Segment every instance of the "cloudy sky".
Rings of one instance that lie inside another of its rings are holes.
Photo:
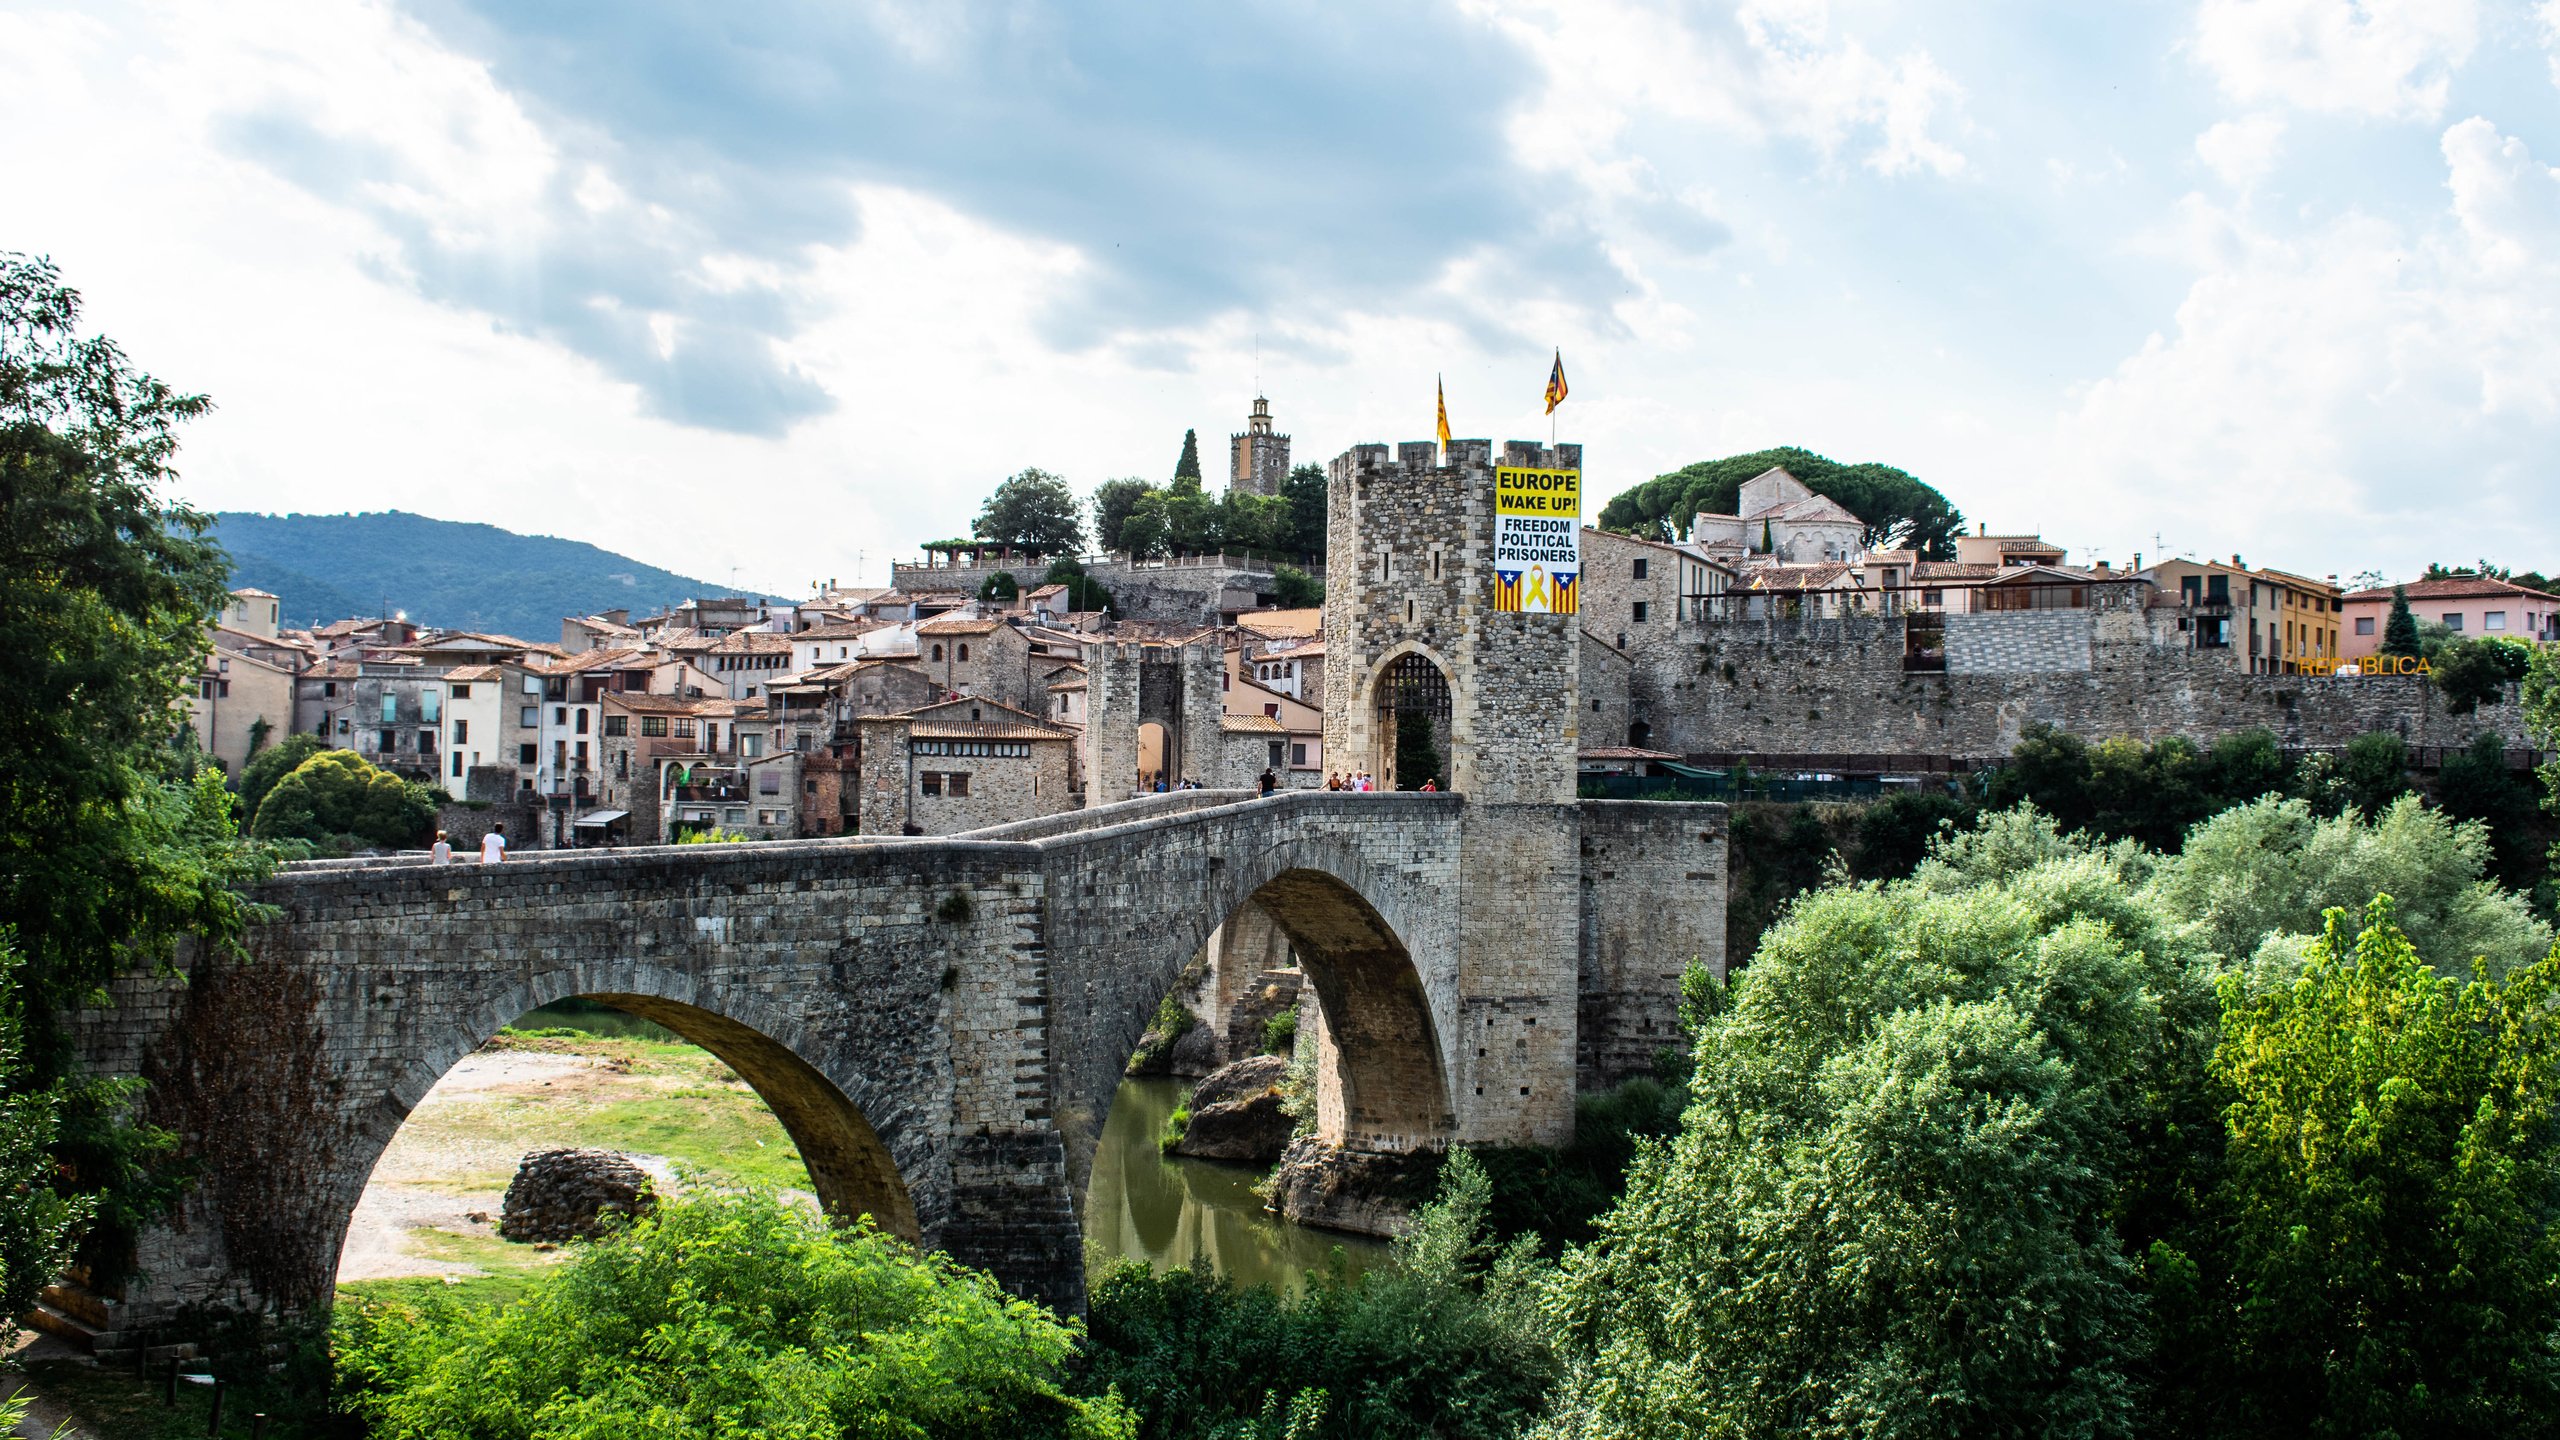
[[[1460,435],[1536,437],[1549,348],[1562,346],[1575,391],[1559,418],[1602,496],[1687,461],[1784,443],[1909,468],[1994,529],[2039,529],[2083,558],[2214,552],[2313,573],[2407,572],[2431,559],[2560,566],[2560,0],[2165,0],[2161,3],[1496,0],[1340,6],[651,0],[314,0],[0,0],[0,248],[49,253],[141,364],[218,402],[185,452],[188,497],[213,509],[413,511],[589,540],[692,575],[792,590],[817,577],[877,577],[917,540],[959,532],[997,478],[1039,464],[1076,482],[1169,474],[1185,427],[1201,430],[1213,472],[1258,385],[1308,461],[1361,441],[1427,437],[1438,372]]]

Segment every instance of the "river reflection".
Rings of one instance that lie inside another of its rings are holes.
[[[1325,1268],[1338,1247],[1352,1273],[1385,1263],[1391,1246],[1379,1240],[1285,1223],[1268,1214],[1254,1188],[1264,1173],[1247,1167],[1162,1156],[1156,1143],[1167,1118],[1190,1091],[1190,1082],[1170,1079],[1128,1079],[1119,1086],[1095,1157],[1085,1216],[1089,1272],[1096,1274],[1121,1257],[1146,1261],[1161,1269],[1186,1266],[1198,1261],[1243,1284],[1270,1284],[1291,1292],[1303,1288],[1306,1270]]]

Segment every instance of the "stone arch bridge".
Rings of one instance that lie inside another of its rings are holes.
[[[1580,873],[1523,875],[1500,859],[1521,817],[1473,813],[1462,795],[1186,792],[943,839],[841,840],[543,855],[495,866],[402,864],[297,866],[263,888],[275,918],[250,932],[244,957],[191,957],[179,974],[137,978],[75,1025],[91,1071],[145,1077],[147,1115],[176,1132],[198,1181],[166,1225],[141,1237],[127,1324],[191,1300],[303,1308],[327,1303],[350,1215],[381,1152],[410,1111],[451,1066],[524,1011],[571,996],[593,997],[664,1024],[719,1054],[761,1094],[796,1140],[824,1204],[991,1271],[1016,1291],[1080,1309],[1083,1272],[1078,1210],[1095,1140],[1122,1070],[1162,997],[1214,929],[1252,904],[1292,940],[1320,1002],[1320,1136],[1349,1149],[1400,1151],[1464,1142],[1556,1141],[1569,1134],[1574,1092],[1642,1068],[1673,1036],[1678,972],[1695,956],[1722,968],[1725,825],[1720,807],[1611,801],[1553,807],[1546,826],[1579,832]]]

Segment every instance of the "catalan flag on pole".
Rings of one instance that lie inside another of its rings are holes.
[[[1451,433],[1445,399],[1445,382],[1435,375],[1435,387],[1437,394],[1437,437],[1444,456],[1451,441]]]
[[[1545,393],[1546,412],[1551,415],[1567,396],[1569,392],[1561,361],[1560,349],[1558,349]]]

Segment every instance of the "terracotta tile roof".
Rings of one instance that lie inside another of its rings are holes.
[[[483,681],[498,681],[504,678],[504,670],[496,664],[458,667],[448,672],[445,677],[448,682],[468,683]]]
[[[1604,746],[1580,749],[1579,758],[1595,760],[1614,760],[1677,761],[1683,757],[1678,753],[1623,746]]]
[[[917,633],[937,635],[970,635],[991,633],[1003,623],[995,619],[948,615],[923,621],[917,625]]]
[[[1221,717],[1221,729],[1232,732],[1287,733],[1281,721],[1272,716],[1253,714],[1226,714]]]
[[[1236,624],[1241,628],[1271,638],[1309,636],[1321,633],[1322,613],[1320,608],[1302,607],[1293,609],[1245,612],[1237,616]]]
[[[585,673],[593,670],[623,668],[627,666],[651,667],[659,662],[648,650],[626,647],[597,649],[557,658],[547,665],[529,662],[529,667],[547,675],[568,675]]]
[[[1042,585],[1025,593],[1022,598],[1028,602],[1065,593],[1067,588],[1062,582]]]
[[[1089,683],[1087,677],[1080,673],[1067,679],[1052,684],[1047,688],[1053,692],[1087,690]]]
[[[811,641],[855,638],[887,626],[887,622],[869,618],[832,622],[792,634],[791,639],[799,641]]]
[[[790,654],[793,636],[766,630],[739,630],[721,638],[711,647],[709,653],[726,655],[745,654]]]
[[[1326,643],[1321,639],[1313,639],[1266,652],[1251,658],[1267,660],[1321,658],[1326,654]]]
[[[273,599],[278,597],[272,592],[252,587],[235,588],[229,592],[232,596],[266,598]]]
[[[964,695],[955,698],[884,715],[861,717],[862,723],[901,721],[909,722],[913,736],[928,738],[1063,740],[1074,738],[1076,731],[1050,724],[1036,715],[992,700]],[[973,709],[981,716],[976,720],[968,718]]]
[[[1603,530],[1595,526],[1586,524],[1582,528],[1584,534],[1605,536],[1611,540],[1623,543],[1637,544],[1665,550],[1675,550],[1680,547],[1675,543],[1641,536],[1630,535],[1614,531]]]
[[[723,697],[687,697],[646,692],[609,692],[602,697],[602,704],[634,712],[702,715],[715,713],[730,714],[735,703]]]
[[[1923,561],[1915,564],[1913,579],[1920,581],[1934,580],[1951,581],[1989,579],[1997,573],[1999,567],[1990,565],[1963,564],[1955,562]]]
[[[1838,562],[1800,565],[1771,565],[1760,567],[1751,572],[1748,588],[1755,590],[1805,590],[1830,588],[1840,583],[1853,567]]]
[[[2539,600],[2560,602],[2560,597],[2485,576],[2465,575],[2438,579],[2407,582],[2405,589],[2412,600],[2442,600],[2460,598],[2497,598],[2523,596]],[[2394,591],[2388,586],[2355,591],[2344,598],[2355,601],[2390,600]]]

